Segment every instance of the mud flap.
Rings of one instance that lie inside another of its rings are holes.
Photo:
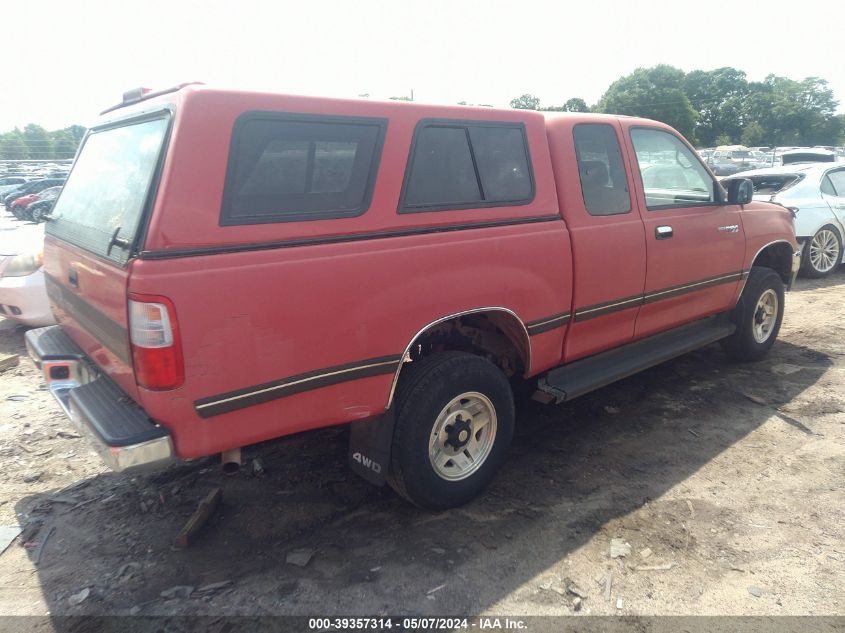
[[[367,481],[377,486],[385,485],[387,471],[389,467],[395,418],[392,406],[384,414],[351,424],[349,448],[349,463],[352,470]]]

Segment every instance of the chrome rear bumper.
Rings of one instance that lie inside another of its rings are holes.
[[[147,470],[161,468],[174,459],[174,450],[170,434],[165,428],[153,422],[139,406],[109,378],[102,374],[88,361],[80,348],[57,326],[29,330],[25,336],[28,353],[42,371],[49,390],[78,430],[89,438],[97,452],[109,467],[120,472]]]

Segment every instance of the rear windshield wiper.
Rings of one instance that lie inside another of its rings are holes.
[[[114,231],[111,237],[107,246],[106,257],[110,256],[111,251],[114,246],[118,246],[123,250],[128,250],[130,246],[130,242],[124,238],[119,238],[118,235],[122,227],[117,227]]]

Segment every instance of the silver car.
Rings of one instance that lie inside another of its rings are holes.
[[[754,185],[754,199],[775,202],[792,209],[795,213],[795,227],[797,240],[803,244],[802,273],[808,277],[820,278],[831,274],[843,260],[843,236],[845,232],[845,163],[809,163],[791,165],[743,172],[736,175],[751,179]]]

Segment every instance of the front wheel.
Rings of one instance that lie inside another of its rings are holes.
[[[514,419],[514,400],[508,380],[501,370],[485,358],[461,352],[442,352],[414,361],[403,370],[397,392],[396,417],[389,483],[399,494],[418,506],[435,510],[447,509],[467,503],[486,487],[503,461],[513,433]]]
[[[723,346],[727,353],[737,360],[744,361],[756,361],[766,355],[776,339],[782,322],[784,311],[784,287],[782,279],[774,270],[763,267],[752,267],[739,301],[732,314],[732,319],[736,326],[734,334],[723,341]]]
[[[805,244],[803,254],[802,271],[807,277],[816,278],[822,278],[831,274],[841,262],[842,256],[842,240],[837,230],[832,225],[825,225]]]

